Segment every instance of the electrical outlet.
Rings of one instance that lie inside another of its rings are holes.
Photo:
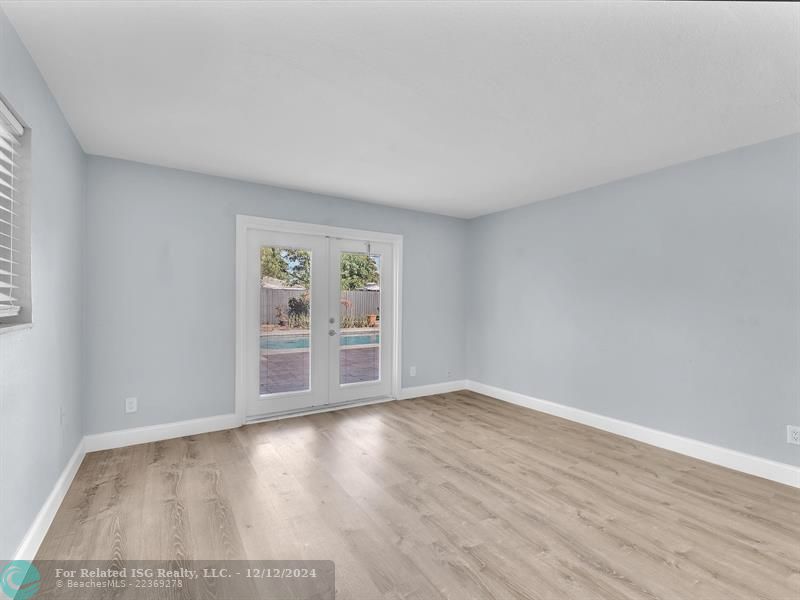
[[[787,443],[791,444],[800,445],[800,426],[787,425]]]
[[[133,413],[137,412],[138,408],[138,401],[136,397],[130,397],[125,399],[125,413]]]
[[[416,376],[416,366],[410,366],[409,371],[410,376],[412,377]]]

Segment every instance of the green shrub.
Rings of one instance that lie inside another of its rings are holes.
[[[289,317],[290,316],[300,317],[309,315],[310,305],[309,295],[305,294],[299,297],[293,297],[288,300]]]
[[[308,315],[290,315],[288,321],[290,328],[295,329],[308,329],[310,325],[310,319]]]

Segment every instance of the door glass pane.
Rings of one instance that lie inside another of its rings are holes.
[[[381,256],[376,254],[345,252],[340,254],[340,353],[340,384],[346,384],[380,380],[380,360]]]
[[[311,254],[310,250],[287,248],[261,247],[260,327],[260,391],[261,395],[309,390],[310,386],[309,359],[310,347],[310,308]]]

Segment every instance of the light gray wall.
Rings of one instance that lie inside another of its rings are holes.
[[[88,368],[85,427],[89,433],[219,414],[233,410],[233,276],[234,217],[237,213],[404,233],[404,387],[467,378],[777,460],[799,463],[797,449],[785,444],[785,424],[800,423],[798,235],[798,159],[800,136],[791,136],[468,222],[99,157],[89,158],[86,350]],[[140,399],[139,413],[125,416],[122,399],[133,394]],[[417,378],[407,376],[411,364],[418,367]],[[438,303],[427,304],[432,289]]]
[[[86,431],[92,433],[227,413],[234,411],[234,272],[235,214],[244,214],[404,234],[403,351],[403,386],[415,386],[464,378],[465,345],[463,288],[466,221],[163,168],[107,158],[90,157],[88,193],[87,311],[86,334],[87,350]],[[124,415],[123,403],[126,396],[138,396],[139,408],[136,414]],[[417,377],[407,376],[410,365],[417,366]]]
[[[794,135],[471,221],[469,225],[467,375],[473,380],[783,462],[800,464],[800,448],[786,444],[786,424],[800,424],[800,155],[800,136]]]
[[[33,329],[0,333],[0,558],[11,558],[82,436],[81,391],[82,386],[81,333],[83,276],[82,261],[86,159],[36,67],[4,14],[0,9],[0,92],[32,130],[31,185]],[[62,407],[65,421],[59,421]]]

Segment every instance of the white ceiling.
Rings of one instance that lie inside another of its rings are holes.
[[[5,10],[38,65],[86,152],[469,218],[539,200],[800,130],[800,7],[789,3],[681,3],[531,2],[523,3],[325,2],[1,2]]]

